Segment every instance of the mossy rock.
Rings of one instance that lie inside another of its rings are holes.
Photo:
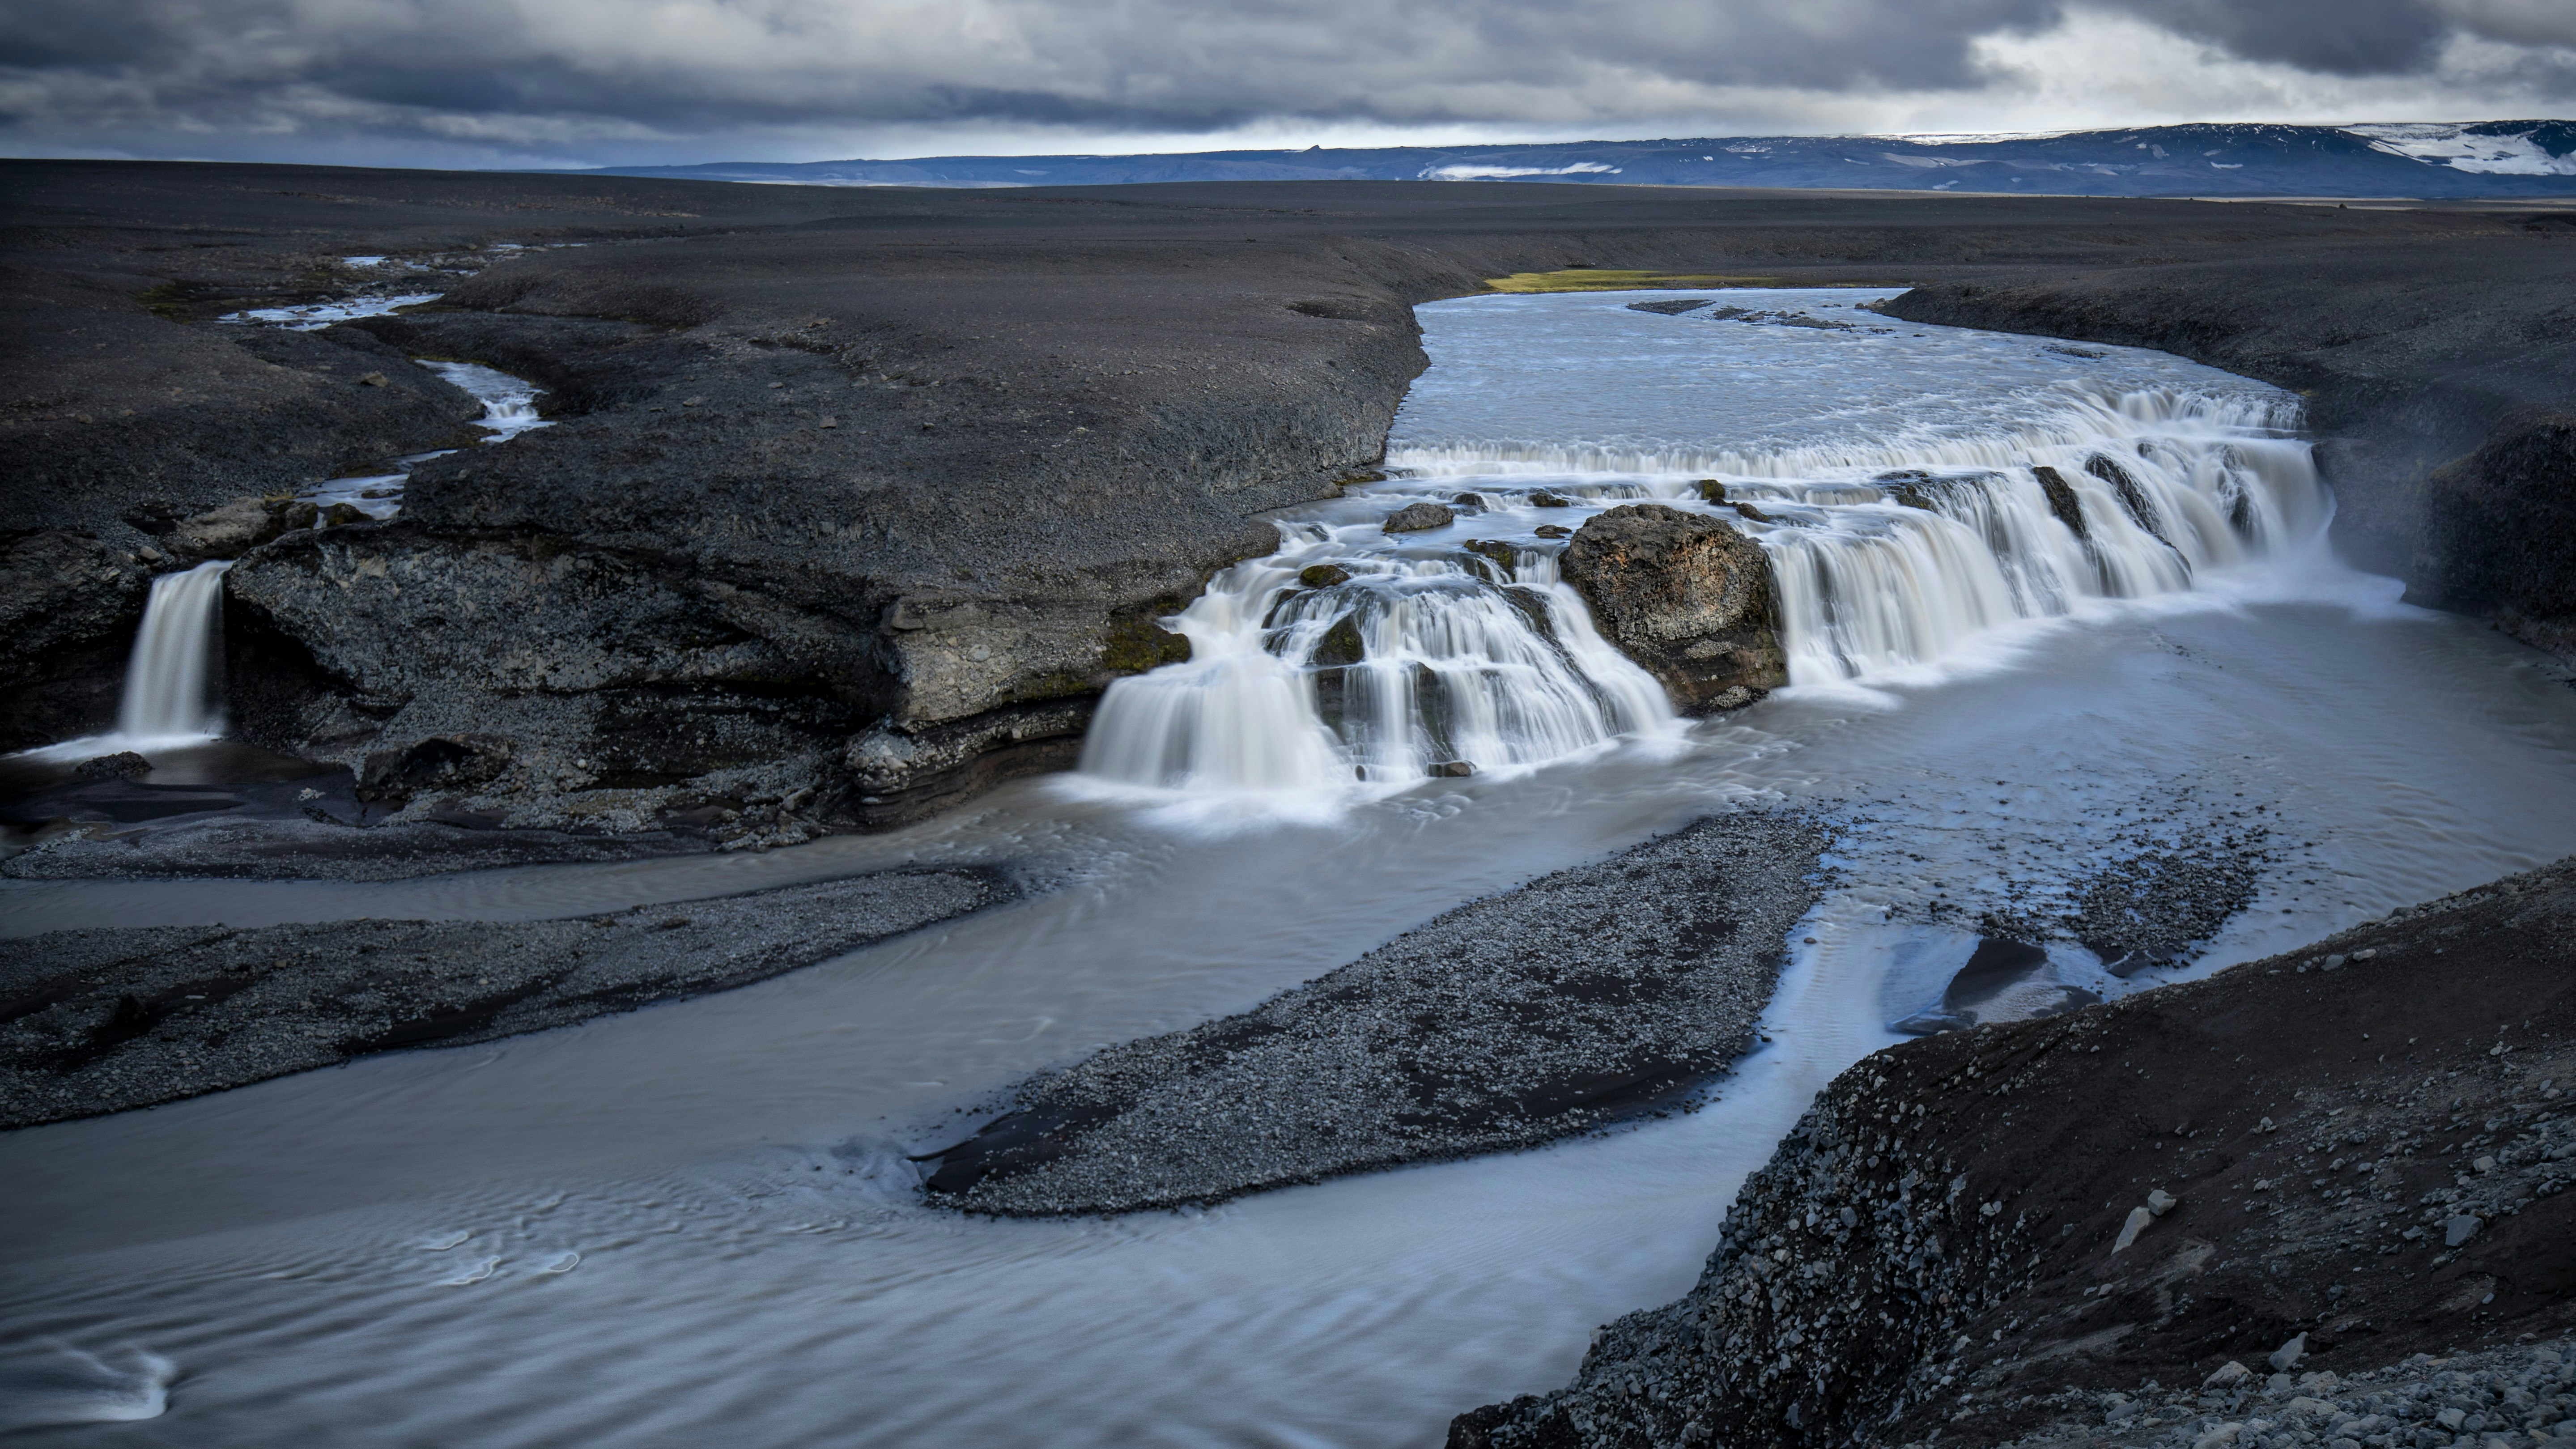
[[[1298,574],[1299,582],[1307,588],[1320,589],[1332,587],[1349,581],[1352,576],[1348,571],[1330,564],[1318,564],[1305,567]]]
[[[1544,524],[1536,527],[1533,531],[1540,539],[1565,539],[1573,536],[1574,530],[1560,525]]]
[[[1729,501],[1725,485],[1718,479],[1702,479],[1696,481],[1695,488],[1703,501],[1714,504],[1722,504]]]
[[[1358,663],[1366,656],[1365,645],[1354,616],[1345,615],[1327,630],[1310,655],[1309,663],[1316,668],[1336,668]]]
[[[369,521],[369,516],[362,510],[347,502],[336,502],[319,511],[317,527],[337,527]]]
[[[1153,617],[1134,615],[1114,619],[1108,631],[1100,660],[1101,671],[1117,675],[1139,674],[1165,664],[1186,662],[1193,656],[1189,639],[1164,629]]]
[[[1751,503],[1736,501],[1730,505],[1739,515],[1749,520],[1764,523],[1773,523],[1778,521],[1775,517],[1766,513]]]
[[[1531,494],[1530,501],[1531,506],[1542,508],[1564,508],[1574,506],[1574,500],[1552,492],[1542,491]]]
[[[1482,556],[1508,569],[1517,564],[1517,550],[1507,543],[1487,540],[1469,540],[1461,546],[1468,553]]]

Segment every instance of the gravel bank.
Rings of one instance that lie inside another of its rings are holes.
[[[2442,1357],[2419,1353],[2389,1367],[2346,1375],[2325,1371],[2273,1371],[2268,1359],[2222,1366],[2204,1383],[2172,1386],[2144,1382],[2134,1393],[2068,1394],[2064,1420],[2010,1442],[2018,1449],[2142,1449],[2207,1445],[2211,1449],[2438,1449],[2458,1445],[2489,1449],[2561,1449],[2576,1444],[2576,1341],[2562,1337],[2554,1342]]]
[[[1463,1415],[1450,1438],[1460,1448],[1723,1443],[1988,1444],[2030,1433],[2105,1391],[2136,1392],[2142,1381],[2198,1386],[2232,1360],[2254,1367],[2294,1347],[2304,1370],[2355,1373],[2421,1353],[2480,1350],[2576,1327],[2576,1104],[2576,859],[2391,916],[2305,949],[2064,1017],[1937,1036],[1877,1053],[1837,1078],[1735,1202],[1700,1284],[1681,1300],[1607,1325],[1570,1387]],[[2452,1444],[2460,1427],[2437,1426],[2373,1441],[2372,1449]],[[2195,1414],[2240,1408],[2224,1394]]]
[[[1746,1049],[1773,988],[1788,931],[1813,903],[1825,831],[1795,816],[1750,812],[1712,818],[1601,863],[1569,870],[1455,910],[1352,963],[1246,1013],[1114,1048],[1017,1088],[1007,1112],[943,1156],[928,1185],[934,1201],[995,1215],[1113,1213],[1198,1203],[1395,1164],[1527,1147],[1679,1103]]]
[[[352,921],[243,929],[160,927],[55,932],[14,942],[0,971],[0,1127],[23,1126],[166,1102],[400,1047],[467,1044],[557,1026],[662,1000],[739,986],[1015,897],[1014,889],[986,870],[900,872],[580,919],[528,923]]]

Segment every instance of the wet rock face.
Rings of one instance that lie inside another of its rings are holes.
[[[149,571],[135,556],[73,531],[45,529],[0,536],[0,751],[13,751],[95,731],[114,719],[123,656],[149,584]]]
[[[1597,515],[1576,532],[1562,558],[1563,575],[1585,598],[1603,635],[1663,683],[1679,709],[1688,715],[1738,707],[1787,682],[1785,659],[1776,634],[1774,597],[1768,561],[1759,546],[1719,520],[1657,504],[1631,504]]]
[[[2530,408],[2505,416],[2476,451],[2434,472],[2429,486],[2417,544],[2417,563],[2426,581],[2409,594],[2439,606],[2492,613],[2511,633],[2566,658],[2576,659],[2576,415],[2554,409]]]
[[[1383,531],[1389,533],[1424,531],[1445,527],[1454,522],[1456,516],[1453,510],[1442,505],[1426,502],[1416,502],[1391,514],[1384,522]]]
[[[1876,1053],[1839,1076],[1735,1200],[1700,1282],[1684,1299],[1610,1324],[1567,1389],[1479,1409],[1454,1422],[1452,1449],[1690,1444],[1840,1445],[2255,1442],[2303,1414],[2312,1430],[2379,1412],[2381,1424],[2264,1442],[2439,1446],[2466,1424],[2438,1421],[2439,1396],[2407,1393],[2403,1405],[2292,1405],[2295,1367],[2309,1389],[2417,1354],[2508,1343],[2576,1326],[2576,876],[2573,859],[2395,915],[2302,950],[2066,1016],[1945,1034]],[[2511,1426],[2536,1427],[2524,1402]]]

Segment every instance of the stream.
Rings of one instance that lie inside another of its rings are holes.
[[[752,854],[520,869],[398,882],[0,882],[8,933],[87,925],[412,917],[526,920],[719,895],[912,863],[1000,861],[1037,888],[1028,899],[750,987],[479,1047],[382,1055],[171,1106],[0,1135],[0,1416],[29,1445],[1430,1445],[1456,1412],[1570,1377],[1596,1325],[1689,1288],[1734,1192],[1827,1080],[1941,999],[1990,913],[2053,921],[2175,855],[2217,860],[2219,883],[2109,898],[2203,909],[2206,929],[2172,965],[2117,964],[2070,938],[2049,944],[2052,980],[2102,996],[2200,975],[2576,850],[2576,697],[2565,670],[2474,622],[2403,606],[2398,583],[2341,567],[2323,542],[2330,509],[2284,393],[2155,353],[1892,323],[1860,307],[1884,292],[1493,296],[1421,307],[1432,364],[1398,417],[1385,484],[1281,516],[1282,553],[1240,566],[1179,618],[1195,658],[1116,687],[1079,773],[1019,782],[911,829]],[[1620,849],[1718,808],[1809,807],[1839,828],[1827,893],[1793,937],[1762,1045],[1699,1111],[1513,1155],[1387,1171],[1181,1213],[1073,1221],[971,1221],[923,1205],[912,1154],[959,1138],[998,1086],[1101,1045],[1242,1010],[1464,902]],[[1794,683],[1753,707],[1694,723],[1634,685],[1554,579],[1549,528],[1640,499],[1746,518],[1783,582]],[[1351,576],[1325,614],[1282,616],[1299,569],[1327,560]],[[1450,530],[1387,536],[1377,522],[1403,503],[1469,496]],[[2059,532],[2035,466],[2077,488],[2089,538]],[[1316,644],[1344,616],[1365,636],[1361,665],[1318,663]],[[1375,693],[1320,678],[1324,669],[1383,668]],[[1911,470],[1935,486],[1909,504],[1880,475]],[[1424,778],[1444,758],[1472,759],[1472,776]],[[1717,303],[1668,316],[1630,302]]]

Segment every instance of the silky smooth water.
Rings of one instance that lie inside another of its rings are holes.
[[[2477,625],[2399,605],[2396,586],[2287,545],[2249,566],[1980,632],[1931,663],[1790,689],[1722,721],[1618,733],[1554,762],[1339,795],[1203,791],[1075,775],[1020,783],[913,830],[747,856],[511,871],[393,884],[74,882],[0,889],[0,911],[57,924],[408,915],[523,919],[789,883],[909,861],[1005,860],[1039,890],[1027,901],[748,988],[486,1046],[385,1056],[158,1109],[0,1136],[0,1419],[167,1400],[161,1418],[31,1430],[27,1444],[1433,1445],[1452,1413],[1565,1380],[1597,1323],[1686,1289],[1737,1186],[1834,1071],[1883,1044],[1958,963],[1916,917],[1935,894],[1970,908],[2106,859],[2135,825],[2206,837],[2264,822],[2271,843],[2255,897],[2190,969],[2088,983],[2110,992],[2215,969],[2576,849],[2576,698],[2563,671]],[[971,1222],[922,1207],[904,1153],[953,1140],[991,1087],[1095,1045],[1240,1010],[1473,897],[1615,850],[1715,807],[1808,803],[1845,824],[1834,883],[1797,933],[1761,1049],[1702,1112],[1540,1151],[1369,1175],[1199,1212],[1059,1223]],[[1641,434],[1729,377],[1724,324],[1612,312],[1627,298],[1555,297],[1431,306],[1429,397],[1463,369],[1532,445],[1600,446],[1630,393]],[[2045,388],[2055,365],[2034,339],[1934,336]],[[1633,325],[1634,355],[1566,359],[1549,328]],[[1838,408],[1866,413],[1865,367],[1824,362]],[[1744,446],[1795,439],[1794,402]],[[1877,385],[1922,398],[1931,386],[1889,367]],[[1882,337],[1814,332],[1822,347]]]

